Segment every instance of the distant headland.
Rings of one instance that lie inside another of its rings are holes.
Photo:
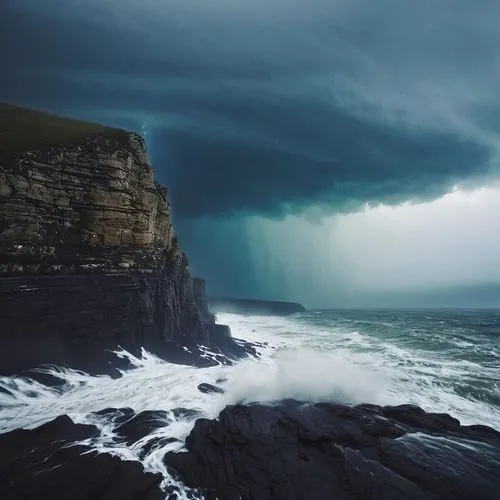
[[[266,315],[286,315],[298,313],[307,311],[303,305],[294,302],[274,301],[251,299],[247,299],[213,296],[209,298],[209,307],[212,312],[224,312],[241,314]]]

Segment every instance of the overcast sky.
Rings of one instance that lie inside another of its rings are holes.
[[[459,305],[487,304],[469,288],[500,284],[500,192],[496,185],[500,176],[500,3],[496,0],[378,0],[237,0],[93,0],[81,1],[3,0],[0,14],[1,100],[131,128],[147,135],[158,178],[170,188],[179,234],[196,272],[207,277],[209,288],[216,293],[300,300],[311,306],[360,305],[401,305],[400,297],[406,294],[408,305],[437,304],[450,304],[447,294]]]

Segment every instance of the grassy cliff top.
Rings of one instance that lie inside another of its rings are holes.
[[[124,131],[92,123],[62,117],[42,112],[27,109],[0,102],[0,163],[24,152],[31,151],[47,147],[70,146],[79,144],[84,138],[97,134],[103,134],[109,136],[120,136]]]

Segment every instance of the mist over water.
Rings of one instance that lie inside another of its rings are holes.
[[[208,279],[210,294],[295,301],[311,308],[369,308],[500,307],[500,235],[494,230],[500,209],[500,189],[491,187],[468,192],[456,191],[435,202],[423,204],[408,204],[396,207],[380,206],[366,209],[362,212],[328,217],[313,208],[301,216],[273,220],[258,216],[195,220],[177,218],[176,225],[180,240],[188,255],[195,273]]]
[[[284,399],[294,399],[311,402],[326,401],[336,401],[347,403],[377,402],[388,378],[381,372],[356,365],[342,357],[320,352],[306,348],[282,348],[264,364],[254,361],[244,361],[237,366],[228,385],[228,402],[243,402],[248,403],[254,401],[270,403]]]
[[[140,460],[148,470],[163,472],[165,485],[178,483],[165,469],[162,459],[166,451],[179,451],[198,417],[215,418],[227,404],[277,401],[291,397],[308,402],[329,401],[351,404],[363,403],[392,404],[415,403],[429,411],[446,412],[460,419],[463,424],[485,424],[500,429],[500,311],[425,311],[340,310],[336,311],[313,311],[289,317],[242,316],[231,314],[218,314],[218,322],[230,324],[234,337],[269,343],[260,351],[260,358],[244,360],[232,366],[198,368],[168,364],[148,354],[141,361],[122,351],[121,356],[129,356],[136,366],[134,370],[124,372],[122,378],[114,380],[106,376],[96,377],[66,369],[50,367],[46,371],[65,380],[63,387],[50,388],[28,378],[0,377],[0,432],[20,427],[31,428],[51,420],[60,414],[67,414],[77,422],[98,425],[103,435],[89,443],[98,450],[110,452],[126,459]],[[164,410],[163,426],[130,446],[116,437],[114,424],[93,412],[109,407],[131,407],[137,412],[147,410]],[[196,387],[204,381],[225,388],[225,394],[203,394]],[[154,438],[169,438],[151,447]],[[189,491],[181,485],[185,499]]]

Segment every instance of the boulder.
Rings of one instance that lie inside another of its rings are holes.
[[[217,420],[199,419],[186,441],[187,452],[166,454],[165,463],[176,470],[189,486],[203,489],[206,498],[225,500],[249,499],[269,500],[394,499],[468,499],[497,500],[500,489],[500,433],[485,426],[464,426],[448,415],[427,413],[415,406],[382,407],[373,405],[348,406],[332,404],[305,404],[295,401],[285,401],[276,406],[254,405],[246,406],[240,405],[225,407]]]
[[[68,416],[62,416],[33,430],[17,430],[0,435],[0,498],[15,500],[19,499],[42,500],[93,500],[97,498],[101,500],[165,500],[165,494],[160,487],[163,476],[159,474],[146,473],[139,462],[125,461],[105,453],[99,454],[86,445],[76,444],[80,441],[97,437],[100,431],[94,425],[74,424]]]

